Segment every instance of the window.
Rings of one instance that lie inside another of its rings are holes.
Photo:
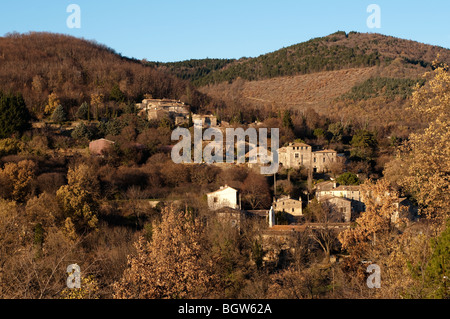
[[[295,153],[295,158],[298,159],[299,157],[299,153]]]
[[[314,163],[316,163],[316,159],[317,160],[315,156],[314,158]]]
[[[326,160],[324,156],[323,159],[324,164]]]
[[[295,210],[296,209],[292,208],[292,212],[295,212]]]

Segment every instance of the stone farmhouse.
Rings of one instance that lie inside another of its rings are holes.
[[[140,103],[136,104],[136,108],[138,109],[138,114],[141,115],[146,116],[148,120],[158,120],[164,118],[168,118],[174,120],[177,118],[187,118],[189,114],[189,110],[188,106],[184,103],[180,101],[167,99],[145,99]]]
[[[337,152],[333,150],[327,150],[313,151],[312,146],[304,143],[289,143],[289,145],[279,149],[279,161],[282,166],[286,168],[296,168],[305,167],[311,169],[315,172],[321,173],[322,172],[327,172],[330,164],[337,161]]]
[[[220,187],[220,189],[213,192],[207,194],[207,200],[208,206],[210,210],[216,210],[224,208],[240,209],[241,205],[240,204],[240,200],[238,190],[235,189],[226,185]]]
[[[302,201],[300,197],[299,200],[288,197],[290,196],[285,196],[275,200],[273,203],[273,208],[275,212],[284,212],[297,217],[303,216]]]
[[[202,121],[201,122],[203,128],[215,127],[218,125],[217,121],[217,117],[213,115],[201,115],[196,114],[192,115],[192,120],[194,123]]]
[[[344,197],[338,197],[331,195],[325,195],[320,198],[320,202],[324,203],[328,203],[331,207],[341,214],[342,218],[344,222],[350,222],[352,217],[352,200]]]
[[[334,206],[337,210],[343,214],[345,222],[349,222],[354,214],[358,214],[365,211],[365,206],[364,202],[363,197],[360,190],[360,186],[350,185],[349,186],[343,185],[339,185],[333,181],[326,181],[316,185],[316,197],[319,202],[327,202]]]
[[[167,99],[144,99],[141,103],[135,104],[139,115],[144,116],[149,120],[161,120],[159,119],[167,118],[174,121],[175,125],[180,125],[188,122],[189,118],[189,106],[180,101]],[[204,115],[192,114],[192,122],[201,121],[203,128],[216,127],[217,125],[217,117],[213,115]]]

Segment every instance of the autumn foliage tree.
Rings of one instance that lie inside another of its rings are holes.
[[[54,93],[49,94],[48,98],[48,102],[45,106],[44,111],[45,114],[49,115],[53,114],[53,113],[58,105],[61,105],[61,103],[56,93],[52,92]]]
[[[207,293],[213,280],[212,270],[212,261],[203,261],[202,257],[206,248],[202,246],[203,226],[201,220],[195,217],[187,210],[179,211],[171,207],[163,210],[161,223],[154,226],[151,241],[146,241],[142,236],[135,245],[137,254],[129,257],[128,267],[125,271],[121,280],[114,285],[115,292],[114,297],[121,299],[158,299],[201,298]]]
[[[376,182],[368,181],[361,186],[361,190],[366,209],[356,220],[356,227],[350,228],[340,233],[338,237],[342,245],[342,249],[347,251],[350,255],[350,262],[357,262],[368,259],[371,260],[376,259],[378,254],[382,252],[387,248],[386,244],[389,240],[391,234],[395,233],[395,223],[401,220],[396,218],[399,212],[398,204],[399,200],[398,193],[393,190],[388,181],[382,179]]]
[[[97,217],[98,205],[98,201],[99,184],[95,174],[92,168],[85,164],[81,164],[73,168],[69,169],[67,177],[69,183],[63,186],[57,191],[56,195],[66,219],[65,224],[65,230],[70,237],[75,237],[77,233],[97,228],[98,219]]]
[[[6,199],[16,201],[24,201],[27,194],[29,192],[32,180],[34,178],[36,170],[36,165],[33,161],[29,160],[25,160],[18,163],[13,163],[13,162],[5,164],[4,168],[0,170],[0,196]]]
[[[439,220],[443,223],[450,215],[450,209],[448,204],[450,200],[450,181],[449,177],[450,171],[450,80],[450,75],[447,66],[436,64],[436,68],[433,72],[426,75],[429,79],[425,86],[417,88],[413,95],[412,110],[423,119],[429,121],[428,127],[423,131],[411,135],[409,140],[401,149],[397,159],[388,165],[385,172],[388,177],[395,176],[400,169],[402,176],[397,176],[397,182],[416,199],[424,216]]]
[[[411,252],[412,243],[407,241],[412,237],[405,236],[401,237],[401,230],[404,226],[401,218],[396,218],[399,211],[398,204],[398,195],[384,178],[376,182],[368,181],[361,186],[361,192],[367,209],[356,219],[355,226],[339,233],[338,238],[342,245],[342,250],[349,254],[343,264],[347,277],[345,284],[349,290],[355,289],[353,282],[365,281],[367,276],[366,269],[369,264],[375,264],[381,267],[382,273],[382,290],[371,292],[387,298],[397,298],[401,293],[411,282],[407,269],[407,262],[411,256],[416,256],[416,252]],[[374,297],[368,290],[364,295]]]

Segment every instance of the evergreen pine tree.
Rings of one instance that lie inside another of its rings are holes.
[[[84,101],[78,109],[76,113],[76,117],[81,120],[86,120],[89,118],[88,113],[90,112],[88,103]]]
[[[51,117],[51,120],[55,122],[60,123],[64,122],[66,119],[66,113],[62,105],[58,105],[55,109]]]
[[[282,122],[283,123],[283,127],[287,128],[292,130],[294,127],[291,117],[290,111],[289,110],[285,110],[287,111],[284,111]]]
[[[10,93],[11,94],[4,94],[0,91],[0,138],[6,138],[10,137],[14,134],[21,134],[32,126],[30,124],[31,116],[25,104],[25,102],[21,94],[14,95]]]
[[[113,101],[119,102],[124,102],[126,98],[125,94],[121,91],[119,85],[117,84],[115,84],[111,90],[110,95],[110,100]]]

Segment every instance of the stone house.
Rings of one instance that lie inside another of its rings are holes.
[[[319,183],[316,187],[316,197],[319,202],[326,200],[328,200],[332,197],[337,198],[342,198],[347,200],[351,202],[351,208],[353,213],[360,213],[365,211],[365,207],[363,197],[360,190],[360,186],[352,185],[339,185],[335,182],[331,182],[327,182]],[[347,207],[347,203],[343,201],[338,202],[337,200],[333,200],[338,207],[343,209]]]
[[[284,212],[292,215],[297,217],[299,216],[303,216],[302,203],[302,201],[300,197],[299,200],[294,199],[287,196],[285,196],[275,200],[273,203],[273,208],[275,212]]]
[[[158,120],[164,118],[168,118],[174,120],[177,118],[187,118],[189,113],[189,109],[185,103],[176,100],[162,99],[144,99],[141,103],[135,104],[139,115],[146,116],[148,120]]]
[[[338,197],[331,195],[325,195],[320,198],[320,202],[325,203],[323,202],[329,203],[332,209],[339,213],[342,218],[344,222],[350,222],[352,217],[352,200],[342,197]]]
[[[220,208],[215,211],[217,218],[218,221],[222,223],[227,223],[232,227],[238,229],[240,229],[242,223],[245,218],[246,217],[244,212],[238,209],[234,209],[226,207],[222,207],[224,208]]]
[[[202,126],[203,128],[216,127],[217,125],[217,117],[213,115],[201,115],[196,114],[192,115],[192,120],[195,124],[195,122],[200,122],[201,120]]]
[[[240,203],[239,192],[235,189],[226,185],[219,188],[221,189],[212,192],[207,194],[207,200],[208,206],[210,210],[217,210],[223,208],[240,209]]]
[[[288,168],[298,168],[303,167],[311,169],[315,172],[327,172],[330,164],[337,161],[337,152],[333,150],[327,150],[313,151],[312,146],[304,143],[289,143],[289,145],[279,149],[279,161],[282,166]]]

